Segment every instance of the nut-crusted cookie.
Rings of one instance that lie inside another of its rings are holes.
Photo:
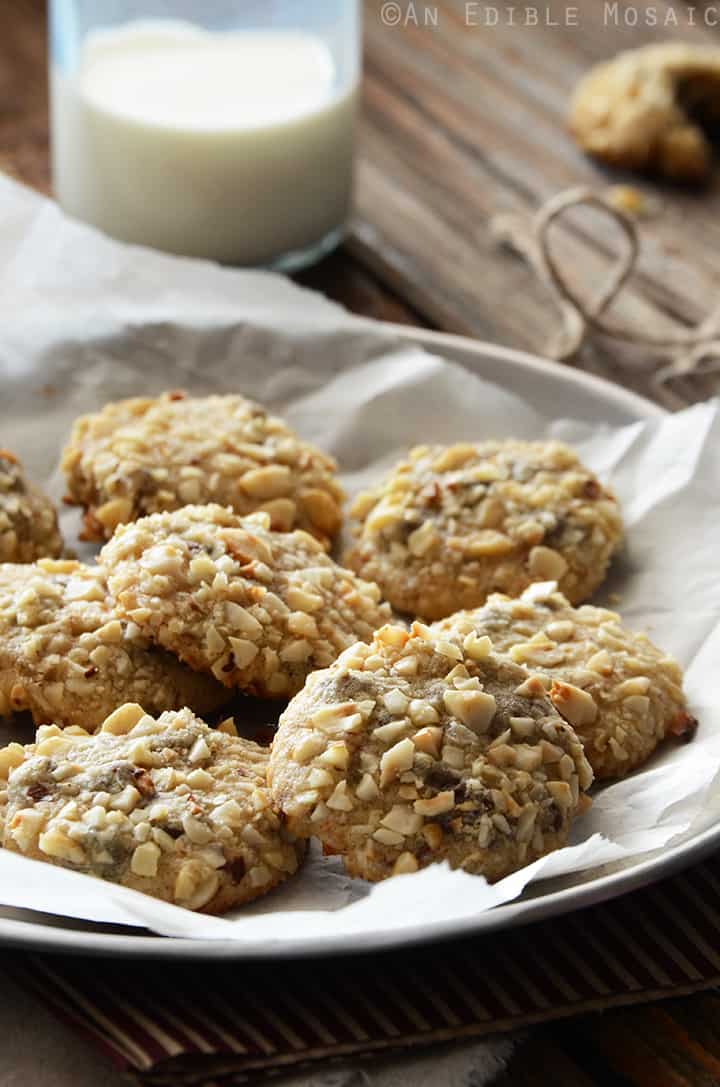
[[[0,563],[29,563],[40,557],[58,557],[63,551],[63,542],[59,531],[56,510],[50,499],[25,479],[22,467],[17,457],[7,450],[0,449]]]
[[[280,534],[271,530],[269,515],[260,513],[244,518],[218,506],[189,506],[171,513],[154,515],[120,528],[100,554],[118,610],[145,633],[195,669],[211,671],[223,683],[266,697],[287,697],[301,688],[309,672],[328,665],[346,648],[357,640],[367,640],[390,616],[389,606],[380,602],[380,589],[335,564],[317,541],[302,530]]]
[[[571,129],[582,150],[607,163],[624,168],[658,173],[676,181],[704,181],[710,173],[713,155],[711,142],[698,122],[706,122],[712,127],[717,124],[720,89],[720,49],[677,42],[651,45],[621,53],[609,61],[593,67],[583,78],[573,94],[569,119]]]
[[[77,419],[61,461],[68,489],[67,501],[85,507],[85,539],[107,540],[118,525],[149,514],[173,510],[188,504],[220,503],[244,515],[261,509],[269,514],[276,530],[305,529],[327,545],[340,529],[343,493],[335,477],[336,466],[334,460],[296,436],[286,424],[254,402],[237,395],[218,395],[195,399],[177,391],[155,398],[137,398],[107,404],[100,412]]]
[[[210,728],[187,709],[152,718],[137,704],[127,704],[117,709],[94,736],[75,726],[63,732],[53,725],[40,727],[34,745],[12,744],[0,751],[0,785],[4,807],[3,848],[99,877],[193,910],[217,914],[264,894],[297,870],[303,851],[273,810],[266,784],[268,750],[226,731]]]
[[[548,695],[561,715],[576,729],[596,778],[620,777],[637,767],[649,757],[667,733],[690,735],[698,722],[688,713],[682,689],[682,674],[677,662],[654,646],[645,635],[628,630],[615,612],[589,605],[573,608],[552,582],[530,586],[518,600],[493,594],[483,607],[454,615],[432,626],[433,635],[462,643],[465,637],[489,636],[497,653],[553,680]]]
[[[376,581],[387,599],[402,612],[438,620],[459,609],[478,606],[495,590],[516,596],[531,582],[555,578],[573,603],[586,599],[602,581],[611,556],[621,543],[622,525],[616,501],[568,447],[557,442],[529,442],[510,440],[446,446],[417,446],[376,489],[358,495],[350,514],[357,522],[357,539],[345,562],[363,576]]]
[[[110,602],[103,569],[76,562],[46,559],[30,565],[0,565],[0,715],[29,710],[37,724],[79,725],[92,731],[121,703],[140,700],[152,713],[189,706],[200,713],[209,712],[227,702],[227,691],[211,677],[197,674],[169,654],[153,646],[136,625],[118,617]]]
[[[340,853],[350,874],[375,881],[440,861],[496,880],[565,843],[572,817],[589,803],[583,794],[593,775],[574,730],[557,714],[540,679],[492,653],[489,639],[470,637],[463,647],[432,636],[429,629],[415,622],[410,633],[395,625],[380,629],[370,645],[359,644],[347,650],[330,669],[314,673],[283,714],[273,744],[268,778],[275,803],[286,815],[289,827],[301,836],[318,836],[326,852]]]

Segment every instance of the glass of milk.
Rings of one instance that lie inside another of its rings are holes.
[[[340,242],[351,204],[355,120],[360,70],[360,9],[358,0],[50,0],[50,55],[52,162],[55,193],[62,209],[119,239],[175,253],[241,265],[295,270],[316,260]]]

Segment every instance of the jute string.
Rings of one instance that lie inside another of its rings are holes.
[[[529,263],[549,289],[560,312],[561,326],[546,351],[551,357],[564,361],[571,361],[594,333],[625,344],[654,350],[671,361],[655,370],[653,381],[662,385],[675,378],[696,373],[720,373],[720,303],[699,323],[690,327],[679,325],[674,329],[656,332],[625,325],[606,314],[635,270],[640,250],[640,238],[636,221],[628,214],[597,193],[585,188],[571,188],[552,197],[531,217],[513,213],[498,214],[491,222],[491,230],[498,240],[508,245]],[[570,210],[581,206],[594,208],[609,217],[621,231],[623,247],[605,283],[591,300],[586,300],[578,294],[571,273],[558,261],[550,242],[551,226]]]

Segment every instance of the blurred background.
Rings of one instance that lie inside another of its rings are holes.
[[[695,322],[706,312],[720,274],[717,177],[697,190],[606,168],[585,156],[569,134],[566,120],[571,93],[589,67],[624,50],[667,40],[720,48],[720,9],[717,4],[680,0],[633,3],[596,0],[518,4],[439,0],[435,4],[365,0],[362,5],[364,47],[354,206],[350,231],[342,248],[300,278],[353,308],[385,319],[425,324],[533,351],[544,351],[558,320],[546,291],[527,264],[499,245],[488,224],[501,212],[531,212],[560,190],[580,183],[602,192],[617,184],[629,184],[644,197],[643,246],[637,273],[618,305],[618,312],[645,327],[663,327],[670,321]],[[50,192],[44,0],[5,0],[0,8],[0,168],[42,192]],[[558,251],[592,292],[605,274],[618,242],[606,220],[584,213],[570,216],[557,231]],[[587,368],[642,389],[647,375],[635,358],[625,359],[622,347],[600,344],[584,362]],[[712,380],[697,377],[692,385],[678,386],[682,401],[704,398],[716,389]],[[678,401],[667,391],[663,395],[671,407]]]

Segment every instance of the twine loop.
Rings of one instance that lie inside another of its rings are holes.
[[[491,222],[491,230],[498,240],[508,245],[531,265],[550,291],[561,315],[561,326],[547,349],[548,355],[561,361],[572,361],[593,333],[621,343],[656,350],[671,360],[656,370],[652,380],[660,386],[676,378],[701,373],[720,373],[720,304],[704,319],[692,327],[681,326],[658,333],[642,330],[613,319],[607,312],[635,271],[640,251],[639,231],[635,219],[599,194],[582,186],[561,192],[547,200],[531,218],[515,213],[499,214]],[[592,299],[588,300],[577,293],[575,279],[558,259],[550,241],[551,226],[570,210],[581,206],[594,208],[607,216],[620,230],[624,244],[605,282]]]

